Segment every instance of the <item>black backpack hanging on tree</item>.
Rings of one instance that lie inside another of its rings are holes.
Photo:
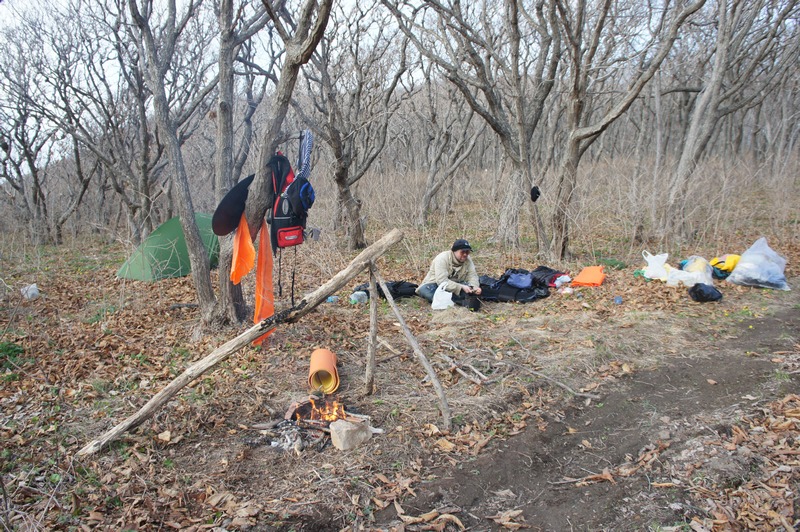
[[[271,168],[272,182],[270,198],[270,208],[267,212],[267,222],[270,226],[270,237],[273,253],[276,257],[283,248],[298,246],[304,242],[308,212],[315,200],[315,192],[307,178],[310,174],[310,156],[314,138],[309,130],[301,133],[298,160],[298,175],[295,174],[287,157],[279,152],[271,158],[268,164]],[[279,295],[282,295],[281,275],[281,261],[279,257],[278,268],[278,285]],[[295,271],[293,267],[292,274],[291,300],[294,306],[294,289]]]

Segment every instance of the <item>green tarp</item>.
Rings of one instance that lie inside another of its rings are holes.
[[[122,266],[117,273],[117,277],[122,278],[147,281],[155,281],[161,279],[186,276],[191,272],[191,268],[186,244],[179,217],[174,217],[160,225],[134,252],[131,256]],[[195,213],[195,219],[200,231],[203,242],[210,259],[210,267],[214,267],[218,264],[219,248],[218,238],[211,230],[211,214]]]

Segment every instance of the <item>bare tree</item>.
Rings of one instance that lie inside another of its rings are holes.
[[[365,229],[361,211],[361,202],[354,190],[355,184],[363,178],[385,146],[390,120],[401,100],[409,94],[408,90],[397,96],[397,88],[406,71],[405,43],[396,43],[397,30],[391,23],[391,19],[374,6],[365,9],[358,3],[336,10],[331,17],[329,36],[324,38],[311,60],[305,78],[316,116],[311,119],[300,104],[295,108],[332,149],[334,162],[333,179],[338,189],[338,203],[346,230],[349,249],[360,249],[366,247]]]
[[[215,188],[217,204],[239,179],[243,165],[248,157],[253,134],[251,120],[258,104],[263,97],[265,86],[255,95],[253,89],[255,77],[251,72],[246,75],[246,105],[242,119],[245,126],[239,147],[238,154],[234,154],[235,131],[234,126],[234,110],[236,106],[235,84],[236,80],[235,61],[240,52],[247,63],[252,60],[252,44],[248,40],[266,25],[268,18],[262,5],[247,17],[245,13],[245,3],[234,14],[234,0],[220,0],[217,12],[217,17],[219,28],[218,93],[216,120]],[[233,244],[233,237],[229,235],[220,239],[219,279],[220,309],[221,315],[229,321],[241,321],[245,319],[245,306],[240,284],[233,284],[230,280]]]
[[[417,214],[417,222],[420,226],[426,224],[434,199],[444,185],[452,181],[474,149],[476,144],[485,130],[485,124],[481,127],[473,127],[474,110],[458,94],[453,84],[445,85],[434,75],[433,65],[429,63],[423,70],[424,84],[423,98],[411,99],[410,104],[424,137],[417,152],[427,168],[426,182]]]
[[[18,220],[26,222],[31,241],[61,244],[63,236],[63,226],[81,203],[94,170],[84,173],[81,150],[74,140],[66,139],[56,123],[49,119],[35,99],[38,92],[36,84],[40,75],[36,72],[34,60],[27,52],[27,43],[20,40],[13,27],[6,27],[0,36],[1,45],[0,60],[0,125],[3,142],[0,157],[2,168],[0,175],[13,191],[9,198],[15,209]]]
[[[500,208],[499,220],[493,241],[515,247],[519,242],[519,215],[532,179],[529,142],[540,121],[545,102],[553,87],[560,56],[560,38],[552,3],[505,0],[501,5],[485,2],[464,4],[459,0],[440,1],[430,0],[419,5],[405,0],[382,0],[400,22],[401,28],[421,53],[440,68],[473,109],[492,129],[499,138],[512,169]],[[534,223],[538,233],[538,246],[546,247],[538,212],[534,209]]]
[[[579,162],[587,148],[616,120],[628,109],[657,70],[670,51],[681,27],[688,17],[701,8],[706,0],[699,0],[678,10],[664,10],[657,16],[649,39],[643,49],[617,50],[616,43],[622,40],[635,42],[641,27],[635,12],[623,13],[615,10],[626,10],[624,4],[601,0],[596,10],[590,10],[587,1],[567,2],[556,0],[561,27],[565,37],[569,77],[567,91],[566,142],[559,167],[555,209],[552,220],[552,244],[550,248],[555,260],[566,257],[569,242],[568,211],[577,180]],[[641,67],[631,79],[626,90],[607,104],[608,110],[596,119],[591,119],[591,93],[599,82],[612,76],[630,61],[636,61]],[[616,21],[631,18],[636,21],[636,27],[624,31]],[[619,34],[634,32],[630,39],[620,39]],[[654,12],[644,14],[651,20]]]
[[[111,4],[68,4],[65,12],[55,10],[42,17],[32,10],[25,12],[10,42],[16,53],[12,60],[26,65],[29,76],[22,78],[5,75],[11,89],[27,98],[30,106],[65,133],[74,137],[103,163],[114,189],[125,207],[135,242],[152,228],[151,205],[157,194],[157,185],[163,177],[163,150],[148,118],[149,94],[142,80],[137,58],[132,51],[124,20]]]
[[[296,20],[282,4],[273,3],[269,0],[262,0],[278,34],[284,42],[286,51],[272,106],[274,114],[268,122],[259,157],[259,164],[253,182],[250,186],[245,212],[250,233],[254,239],[262,225],[267,210],[269,206],[271,179],[268,163],[285,136],[281,132],[301,66],[306,64],[323,36],[330,15],[333,0],[304,0]]]
[[[210,278],[210,262],[194,217],[195,212],[181,148],[180,126],[185,120],[178,112],[192,114],[216,84],[217,78],[207,79],[203,68],[192,76],[195,84],[191,88],[194,98],[184,109],[172,109],[166,81],[174,68],[173,60],[179,47],[183,53],[200,58],[205,50],[206,43],[201,40],[181,40],[182,35],[200,21],[196,18],[199,5],[190,0],[182,13],[178,13],[175,0],[168,0],[163,18],[155,12],[156,6],[153,0],[129,0],[128,4],[132,18],[140,33],[139,38],[140,56],[145,66],[146,80],[153,97],[154,117],[164,141],[173,172],[173,182],[178,194],[178,210],[190,260],[192,274],[204,323],[214,320],[216,301]]]
[[[4,101],[3,106],[2,121],[4,125],[2,132],[2,150],[0,157],[2,165],[0,176],[11,189],[7,198],[14,209],[19,221],[24,223],[33,243],[52,243],[50,236],[48,207],[45,189],[53,153],[56,130],[46,122],[26,108],[24,102],[18,102],[21,106],[14,109],[16,116],[9,116],[10,106]]]
[[[797,65],[797,59],[800,54],[800,36],[797,21],[800,5],[797,1],[777,2],[766,0],[743,2],[732,0],[718,0],[709,15],[715,22],[713,28],[716,32],[706,38],[713,40],[714,46],[708,46],[711,55],[707,60],[712,70],[692,93],[697,94],[691,113],[677,166],[670,176],[666,204],[663,214],[662,227],[673,236],[686,236],[685,211],[690,180],[714,133],[721,118],[741,109],[752,107],[763,101],[781,81],[786,73]]]

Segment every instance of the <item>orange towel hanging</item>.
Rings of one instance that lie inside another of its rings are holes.
[[[234,238],[230,279],[234,284],[239,284],[244,276],[253,268],[255,261],[255,250],[249,230],[245,215],[242,214],[240,222],[235,234]]]
[[[257,323],[274,315],[274,291],[272,279],[273,259],[270,244],[269,230],[266,223],[262,223],[260,231],[258,257],[256,269],[256,277],[254,323]],[[265,334],[252,342],[255,345],[260,345],[276,329],[272,329]]]

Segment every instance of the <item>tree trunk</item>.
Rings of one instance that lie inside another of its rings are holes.
[[[171,116],[164,80],[170,61],[170,47],[168,43],[162,47],[157,44],[149,26],[149,21],[142,16],[133,0],[129,0],[129,7],[134,20],[142,32],[147,65],[148,84],[152,94],[155,121],[160,132],[173,170],[173,182],[178,198],[178,210],[189,257],[192,276],[194,282],[203,323],[210,323],[215,317],[216,300],[210,277],[210,261],[194,217],[194,207],[176,125]],[[148,220],[151,214],[144,211],[143,216]],[[157,55],[163,51],[165,58]],[[174,40],[172,44],[174,50]]]
[[[666,236],[672,236],[680,239],[686,236],[685,207],[690,180],[711,138],[718,120],[717,110],[726,62],[727,45],[723,45],[718,48],[710,80],[698,96],[690,120],[678,163],[669,184],[667,202],[662,225]]]
[[[241,284],[233,284],[230,280],[230,274],[232,266],[233,234],[219,237],[220,246],[218,267],[219,275],[218,283],[219,287],[219,311],[223,320],[231,323],[242,322],[247,319],[247,307],[244,300]]]
[[[220,27],[218,99],[216,122],[216,143],[215,174],[216,204],[220,202],[224,196],[234,185],[232,176],[233,166],[233,143],[234,137],[233,118],[234,96],[234,76],[233,65],[235,58],[235,38],[233,16],[233,0],[220,0],[218,22]],[[240,283],[236,285],[230,281],[230,272],[232,264],[233,238],[229,235],[220,239],[219,274],[219,311],[223,320],[229,322],[238,322],[246,319],[246,310]]]
[[[337,178],[339,205],[343,210],[342,214],[344,218],[348,245],[348,250],[362,249],[366,247],[366,243],[363,219],[361,216],[361,201],[356,198],[349,186],[340,184],[340,182]]]
[[[525,201],[526,197],[524,192],[525,186],[523,171],[515,161],[514,167],[509,177],[505,192],[501,200],[500,214],[497,228],[491,240],[493,242],[508,247],[517,247],[519,244],[519,218],[520,210]]]
[[[580,158],[580,141],[572,134],[568,140],[559,170],[555,207],[552,217],[552,239],[550,249],[551,259],[558,260],[567,258],[569,242],[569,208],[577,180],[577,171]]]

